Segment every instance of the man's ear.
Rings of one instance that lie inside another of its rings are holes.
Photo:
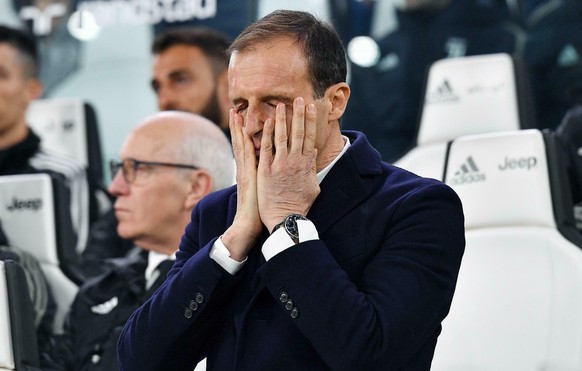
[[[190,189],[188,194],[186,198],[184,207],[188,210],[192,210],[201,199],[212,191],[213,187],[213,181],[212,177],[209,172],[203,169],[198,169],[200,170],[193,171],[190,177]]]
[[[326,95],[329,100],[331,104],[329,115],[329,121],[338,120],[342,116],[345,111],[350,95],[350,89],[347,83],[341,82],[343,83],[337,83],[327,89]]]
[[[40,98],[42,96],[43,90],[43,86],[39,79],[32,78],[27,80],[26,85],[27,92],[29,101],[35,100]]]

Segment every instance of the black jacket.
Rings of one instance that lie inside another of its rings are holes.
[[[43,370],[68,370],[75,371],[94,370],[111,371],[118,370],[116,348],[117,340],[126,321],[130,316],[161,284],[165,279],[167,272],[161,272],[159,278],[149,290],[145,290],[145,279],[144,275],[147,264],[147,252],[139,249],[139,252],[123,258],[112,259],[108,261],[108,270],[100,276],[89,279],[81,288],[72,305],[65,329],[65,334],[54,339],[51,350],[41,355]]]

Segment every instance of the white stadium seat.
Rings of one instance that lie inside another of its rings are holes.
[[[0,370],[39,370],[39,355],[34,322],[33,305],[30,299],[26,280],[23,269],[19,264],[11,260],[4,261],[0,260]]]
[[[11,245],[26,251],[34,256],[38,261],[47,279],[57,305],[57,311],[55,317],[55,333],[62,332],[65,317],[78,290],[78,286],[74,283],[75,251],[75,240],[71,239],[72,229],[69,218],[62,214],[69,210],[67,201],[59,200],[56,191],[57,181],[46,174],[32,174],[28,175],[0,176],[0,215],[5,233]]]
[[[448,142],[460,136],[467,135],[520,129],[532,127],[529,92],[520,71],[521,65],[508,54],[500,53],[439,60],[431,65],[427,79],[424,102],[418,130],[416,146],[393,164],[422,176],[442,180]]]
[[[99,182],[103,182],[103,164],[97,118],[94,110],[91,105],[78,98],[54,98],[35,100],[31,102],[27,110],[27,121],[30,126],[41,138],[43,148],[56,153],[79,160],[89,169],[89,174]]]
[[[556,170],[556,156],[546,154],[556,149],[551,143],[555,138],[536,129],[468,136],[459,138],[451,144],[445,171],[445,180],[459,195],[463,204],[466,221],[466,248],[450,312],[443,324],[443,329],[437,343],[432,371],[451,371],[582,370],[582,252],[579,234],[565,236],[561,228],[574,228],[572,215],[556,215],[568,209],[560,206],[558,186],[565,181],[551,178],[562,173]]]

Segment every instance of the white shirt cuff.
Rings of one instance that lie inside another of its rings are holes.
[[[276,255],[295,245],[292,239],[286,232],[283,227],[279,227],[273,234],[267,238],[262,247],[262,252],[266,260],[267,261]],[[313,222],[306,220],[298,220],[297,223],[299,231],[299,243],[307,241],[319,239],[318,233]]]
[[[217,262],[220,266],[233,276],[239,271],[247,260],[246,257],[241,263],[231,258],[230,257],[230,253],[222,241],[220,236],[215,242],[209,254],[210,258]]]

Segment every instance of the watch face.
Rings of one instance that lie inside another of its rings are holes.
[[[292,215],[287,216],[284,223],[285,228],[288,234],[292,237],[297,239],[299,237],[299,233],[297,224],[297,220],[306,220],[306,218],[301,215],[297,214],[290,214]]]
[[[293,237],[298,239],[298,234],[299,234],[297,225],[296,220],[295,218],[287,218],[285,221],[285,228],[288,234]]]

